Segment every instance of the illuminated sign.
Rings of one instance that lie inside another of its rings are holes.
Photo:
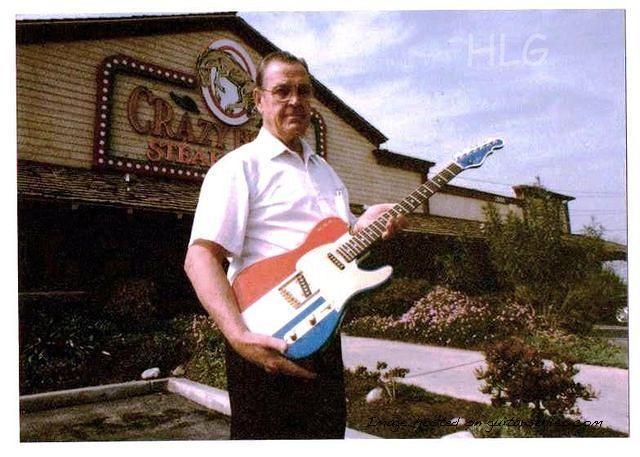
[[[199,181],[203,179],[209,168],[226,153],[254,139],[258,132],[260,120],[253,106],[252,91],[254,86],[255,68],[246,51],[230,40],[217,40],[199,56],[196,63],[196,74],[189,74],[120,54],[106,57],[98,67],[93,162],[95,168]],[[319,155],[326,157],[326,126],[319,112],[313,108],[311,121],[314,132],[311,141]]]
[[[190,179],[201,180],[211,165],[225,153],[253,139],[257,133],[257,119],[247,118],[243,127],[231,127],[213,116],[202,102],[198,77],[123,55],[116,55],[105,58],[99,68],[94,147],[94,165],[98,168]]]

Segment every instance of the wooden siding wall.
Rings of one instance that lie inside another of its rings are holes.
[[[514,204],[502,203],[495,201],[491,202],[477,198],[466,197],[441,193],[437,193],[429,200],[430,214],[440,216],[462,219],[481,221],[485,220],[483,207],[489,203],[491,203],[498,209],[499,213],[505,216],[512,211],[521,218],[523,215],[522,208]]]
[[[97,68],[106,56],[121,53],[146,62],[195,75],[195,62],[198,55],[213,41],[223,38],[229,38],[242,43],[256,63],[260,60],[260,55],[241,39],[230,32],[213,31],[103,40],[94,40],[17,46],[17,99],[18,158],[75,167],[90,168],[92,163]],[[365,204],[400,200],[421,183],[420,174],[377,164],[371,151],[376,147],[343,120],[315,99],[313,105],[322,114],[327,127],[328,159],[348,187],[352,203]],[[135,77],[119,75],[117,79],[111,135],[113,149],[124,155],[140,155],[132,145],[140,143],[141,139],[127,123],[124,101],[117,98],[129,93],[136,81]],[[144,79],[146,86],[163,94],[167,93],[167,85]],[[206,113],[207,109],[200,96],[195,96],[201,112]],[[310,128],[307,138],[313,146],[315,140]]]
[[[421,174],[378,164],[372,152],[374,146],[339,117],[335,116],[324,106],[315,107],[323,116],[327,125],[328,160],[342,179],[347,187],[352,202],[367,205],[383,202],[394,202],[399,201],[421,184]]]

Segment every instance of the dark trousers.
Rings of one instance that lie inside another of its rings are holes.
[[[317,373],[317,377],[312,380],[278,374],[274,375],[266,373],[263,369],[245,360],[227,345],[226,356],[227,383],[231,409],[231,439],[343,439],[346,423],[346,405],[342,356],[339,334],[326,350],[321,354],[303,362],[303,366]]]

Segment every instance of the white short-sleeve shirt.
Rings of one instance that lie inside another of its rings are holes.
[[[231,254],[228,277],[231,282],[238,272],[259,260],[284,253],[298,247],[317,223],[326,217],[337,216],[354,225],[356,217],[349,210],[347,189],[334,171],[324,159],[313,152],[308,143],[302,141],[303,157],[292,151],[263,127],[255,140],[227,154],[211,167],[203,181],[194,219],[189,245],[199,239],[212,241],[222,246]]]

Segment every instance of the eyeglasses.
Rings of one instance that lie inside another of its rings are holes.
[[[308,84],[301,84],[303,85],[295,86],[283,85],[274,87],[273,89],[267,89],[261,88],[260,90],[271,93],[276,101],[281,102],[286,102],[290,100],[293,96],[294,92],[297,92],[298,97],[306,102],[313,94],[312,86]]]

